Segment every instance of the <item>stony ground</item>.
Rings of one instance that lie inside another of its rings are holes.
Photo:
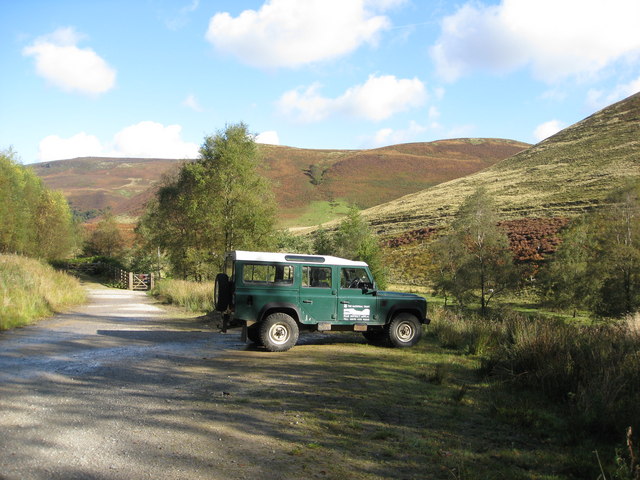
[[[143,293],[118,290],[91,285],[89,304],[31,326],[0,334],[0,479],[94,479],[98,480],[173,479],[308,478],[313,473],[300,471],[287,438],[287,427],[297,422],[281,410],[259,410],[226,405],[228,399],[258,380],[252,376],[246,361],[270,354],[252,349],[240,342],[238,330],[224,334],[195,318],[185,318],[156,304]],[[248,369],[227,368],[239,353]]]

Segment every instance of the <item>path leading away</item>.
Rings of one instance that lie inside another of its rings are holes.
[[[236,334],[221,334],[196,320],[169,314],[143,293],[119,290],[91,285],[89,304],[31,326],[0,334],[0,480],[61,479],[192,479],[279,478],[263,469],[268,465],[258,459],[272,456],[278,449],[277,441],[267,435],[257,439],[240,415],[225,412],[223,401],[231,379],[220,369],[211,368],[213,358],[229,352],[244,354],[245,346]]]

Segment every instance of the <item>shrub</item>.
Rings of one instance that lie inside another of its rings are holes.
[[[516,386],[541,392],[550,399],[564,402],[583,427],[589,430],[614,432],[640,422],[640,407],[636,400],[640,391],[640,329],[637,317],[630,317],[623,322],[586,326],[581,326],[542,319],[524,319],[508,322],[500,348],[492,350],[484,366],[499,378],[507,379]]]
[[[180,306],[194,312],[210,312],[215,309],[213,296],[214,286],[214,282],[195,282],[172,279],[161,279],[156,282],[155,287],[151,294],[155,296],[159,296],[166,300],[168,303]]]
[[[83,303],[86,299],[86,293],[76,278],[56,271],[51,267],[36,260],[14,255],[0,255],[0,330],[12,328],[27,324],[61,310],[71,305]]]
[[[481,372],[489,375],[496,384],[540,394],[566,408],[574,425],[588,431],[615,433],[629,426],[640,424],[640,403],[636,400],[640,394],[640,313],[621,321],[584,326],[546,318],[534,318],[511,314],[489,320],[476,315],[458,313],[445,309],[433,311],[433,321],[429,330],[444,348],[453,348],[481,357]]]

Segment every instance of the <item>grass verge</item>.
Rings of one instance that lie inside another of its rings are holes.
[[[603,445],[568,442],[564,433],[568,425],[561,412],[539,395],[523,393],[528,402],[528,412],[506,410],[507,397],[498,398],[491,380],[481,374],[481,357],[441,347],[435,337],[429,336],[412,349],[391,349],[368,345],[355,333],[319,335],[315,334],[288,352],[276,355],[257,349],[232,352],[210,359],[211,367],[225,373],[227,395],[216,399],[232,417],[240,418],[238,428],[248,423],[255,433],[275,434],[289,456],[290,478],[367,479],[539,479],[554,480],[598,477],[599,471],[594,449],[611,464],[614,459],[614,450]],[[269,412],[269,423],[264,423],[265,412]],[[527,414],[530,424],[520,421]]]
[[[182,307],[192,312],[212,312],[215,308],[213,295],[214,289],[214,282],[194,282],[172,279],[161,279],[155,282],[155,287],[150,294],[156,297],[167,303]]]
[[[72,305],[80,304],[86,301],[86,292],[78,280],[34,259],[13,255],[0,255],[0,331],[31,323],[36,320],[50,315]]]
[[[520,315],[502,310],[491,319],[435,306],[426,338],[412,349],[389,349],[370,346],[356,333],[301,336],[298,346],[281,354],[271,354],[255,347],[211,357],[211,365],[230,383],[216,400],[245,424],[274,435],[286,446],[292,470],[298,469],[299,478],[372,479],[392,478],[415,479],[530,479],[563,480],[589,478],[632,479],[633,464],[624,442],[627,426],[639,431],[640,413],[637,402],[640,386],[640,319],[636,317],[620,323],[602,324],[569,323],[556,319]],[[191,296],[196,286],[185,281],[185,288]],[[178,290],[174,283],[166,283],[170,289]],[[265,412],[271,420],[264,424]],[[212,287],[204,288],[209,296]]]

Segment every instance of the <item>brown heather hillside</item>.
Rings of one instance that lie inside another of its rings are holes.
[[[486,169],[371,208],[363,212],[379,234],[389,238],[400,237],[409,232],[444,227],[450,222],[463,200],[479,186],[484,186],[494,195],[503,219],[569,217],[600,206],[611,192],[629,180],[640,178],[640,93],[606,108],[571,126],[551,137]]]
[[[163,174],[177,168],[181,162],[177,160],[167,159],[119,158],[93,157],[83,157],[74,159],[46,162],[30,165],[47,186],[63,192],[73,209],[84,212],[94,209],[98,210],[110,207],[115,211],[123,213],[119,207],[134,198],[145,193],[157,183]],[[133,201],[134,206],[141,202]]]
[[[513,141],[496,139],[461,139],[434,142],[405,144],[370,150],[317,150],[267,145],[259,145],[262,161],[262,173],[273,182],[282,220],[292,224],[302,215],[315,208],[317,202],[333,202],[354,203],[362,207],[370,207],[448,180],[473,173],[523,150],[528,144]],[[158,159],[79,158],[31,165],[49,187],[62,190],[76,210],[81,211],[111,207],[116,214],[134,219],[142,213],[144,204],[153,197],[154,189],[162,175],[178,168],[180,160]]]

